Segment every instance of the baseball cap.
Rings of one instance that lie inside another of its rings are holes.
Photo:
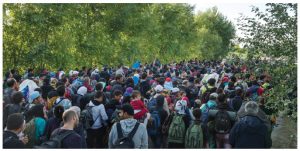
[[[157,85],[154,89],[157,93],[159,93],[163,91],[163,87],[161,85]]]
[[[171,91],[172,93],[176,93],[180,91],[179,88],[172,88]]]
[[[34,91],[30,96],[30,98],[29,102],[32,103],[34,99],[38,98],[39,96],[40,98],[40,93],[38,91]]]

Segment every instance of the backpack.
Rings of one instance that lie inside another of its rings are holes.
[[[257,103],[258,99],[258,92],[257,92],[259,88],[259,86],[253,86],[247,91],[250,92],[251,96],[250,94],[250,98],[252,101],[256,101]]]
[[[92,110],[93,106],[87,106],[80,114],[80,121],[83,125],[83,128],[86,129],[90,129],[93,125],[96,120],[102,115],[100,113],[99,115],[95,120],[93,119]]]
[[[215,132],[220,134],[224,134],[229,133],[229,132],[231,128],[231,123],[229,113],[228,115],[227,111],[221,110],[219,110],[216,115],[215,118]]]
[[[157,136],[159,133],[161,125],[161,121],[160,118],[159,113],[158,111],[154,111],[151,113],[151,117],[147,125],[147,131],[149,136]]]
[[[206,109],[205,109],[203,113],[202,111],[201,120],[204,125],[206,125],[208,121],[209,111],[211,108],[208,108],[210,107],[206,104],[208,103],[205,104]]]
[[[120,148],[118,149],[127,148],[133,148],[131,149],[135,148],[135,145],[132,139],[136,132],[140,124],[139,122],[136,123],[133,129],[128,135],[129,136],[125,137],[124,138],[121,126],[122,125],[118,122],[116,126],[117,126],[117,130],[118,136],[117,142],[113,145],[113,148]]]
[[[214,88],[209,89],[207,85],[205,85],[206,90],[202,95],[201,100],[202,104],[207,103],[207,102],[209,99],[209,97],[212,92],[212,91]]]
[[[202,128],[200,124],[195,124],[195,123],[191,125],[187,130],[185,137],[185,148],[203,148],[203,133]]]
[[[36,145],[36,141],[37,142],[35,137],[36,133],[35,135],[36,130],[35,123],[35,118],[31,119],[27,124],[26,122],[26,127],[24,131],[24,134],[28,136],[28,140],[29,140],[27,144],[26,143],[26,147],[31,148],[35,145]]]
[[[154,110],[156,107],[157,102],[156,98],[152,97],[147,104],[147,108],[148,108],[150,112]]]
[[[53,136],[51,136],[50,140],[43,143],[39,146],[35,146],[32,148],[39,149],[54,148],[62,148],[62,141],[68,136],[72,134],[77,133],[73,131],[68,131],[62,134],[57,134]],[[74,143],[76,143],[75,141]]]
[[[185,124],[183,120],[183,116],[181,115],[175,115],[173,118],[172,122],[169,128],[168,135],[168,143],[184,143],[184,139],[186,130],[185,128]]]

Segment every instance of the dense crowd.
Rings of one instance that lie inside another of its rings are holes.
[[[38,72],[28,68],[24,76],[20,75],[17,70],[11,70],[5,74],[3,98],[3,148],[10,148],[268,148],[272,147],[271,133],[276,120],[272,110],[265,106],[267,99],[267,92],[272,88],[270,75],[262,70],[257,71],[257,67],[235,61],[229,62],[225,60],[219,61],[203,61],[193,60],[167,64],[162,64],[157,60],[150,64],[134,63],[132,67],[120,66],[116,68],[110,68],[105,66],[101,69],[84,67],[66,72],[60,69],[55,73],[44,69]]]

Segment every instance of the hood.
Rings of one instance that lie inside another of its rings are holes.
[[[262,127],[262,125],[264,125],[262,121],[257,117],[253,116],[246,116],[242,118],[241,121],[244,126],[245,124],[245,126],[249,132],[251,131],[255,132],[260,131],[260,130]]]
[[[137,121],[136,119],[130,118],[129,119],[125,119],[120,121],[123,133],[123,134],[127,136],[133,129]]]

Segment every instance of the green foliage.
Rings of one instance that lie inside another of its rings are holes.
[[[241,17],[239,28],[244,31],[246,36],[240,38],[240,40],[248,51],[249,60],[254,58],[259,59],[268,59],[267,63],[259,65],[264,69],[272,76],[272,84],[274,87],[270,93],[267,102],[268,107],[275,109],[279,112],[284,110],[292,119],[297,120],[297,67],[296,63],[297,59],[297,4],[276,4],[272,3],[270,4],[266,4],[267,7],[266,12],[260,12],[258,8],[253,7],[252,11],[256,14],[256,18]]]
[[[61,67],[66,70],[77,67],[84,66],[101,66],[105,64],[113,66],[121,64],[130,65],[136,60],[144,62],[152,62],[155,58],[160,59],[163,63],[193,58],[216,59],[226,54],[230,46],[230,41],[234,36],[234,27],[222,14],[218,13],[216,8],[197,14],[193,14],[193,7],[187,4],[4,4],[3,14],[4,14],[3,36],[4,44],[4,71],[13,68],[18,68],[22,72],[30,67],[37,69],[44,68],[55,70]]]

